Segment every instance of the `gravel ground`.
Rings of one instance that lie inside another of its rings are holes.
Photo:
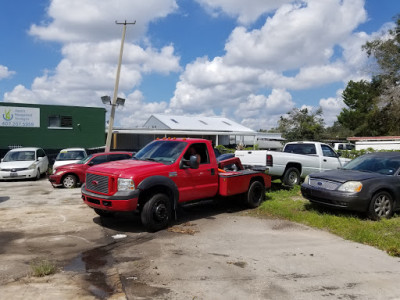
[[[0,182],[0,299],[400,299],[400,287],[397,283],[400,273],[400,259],[389,256],[384,252],[371,247],[350,242],[330,234],[286,221],[249,217],[241,205],[227,201],[206,203],[183,208],[179,213],[180,218],[169,229],[155,233],[146,233],[137,214],[119,214],[114,218],[102,219],[81,202],[79,189],[54,189],[45,178],[38,181]],[[56,274],[43,277],[36,277],[32,275],[31,262],[49,260],[57,266]]]

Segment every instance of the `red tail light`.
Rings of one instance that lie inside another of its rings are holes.
[[[266,156],[266,165],[272,167],[273,165],[273,159],[272,155],[268,154]]]

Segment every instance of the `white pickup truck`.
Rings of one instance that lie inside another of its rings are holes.
[[[351,159],[341,159],[339,156],[329,145],[318,142],[292,142],[285,145],[282,152],[263,150],[239,150],[235,152],[235,157],[239,158],[244,166],[262,166],[268,168],[268,174],[274,178],[280,178],[283,184],[289,186],[293,186],[300,183],[300,179],[311,173],[340,168]]]

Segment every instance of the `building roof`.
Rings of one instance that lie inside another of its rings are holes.
[[[378,136],[376,137],[348,137],[347,140],[350,141],[389,141],[400,140],[400,136]]]
[[[207,131],[230,132],[241,132],[254,133],[254,130],[251,129],[233,121],[223,117],[214,117],[192,116],[179,116],[173,115],[153,114],[144,125],[145,128],[162,129],[180,130],[189,131]],[[153,121],[158,121],[160,125],[158,125]]]

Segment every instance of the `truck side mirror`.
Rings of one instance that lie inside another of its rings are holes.
[[[197,161],[197,156],[193,155],[194,156],[190,156],[189,165],[190,163],[190,168],[194,169],[198,169],[199,165],[199,163]]]
[[[194,169],[198,169],[199,165],[198,161],[197,163],[197,158],[194,154],[193,156],[190,156],[189,160],[183,159],[180,162],[179,168],[180,167],[182,169],[190,168]]]

